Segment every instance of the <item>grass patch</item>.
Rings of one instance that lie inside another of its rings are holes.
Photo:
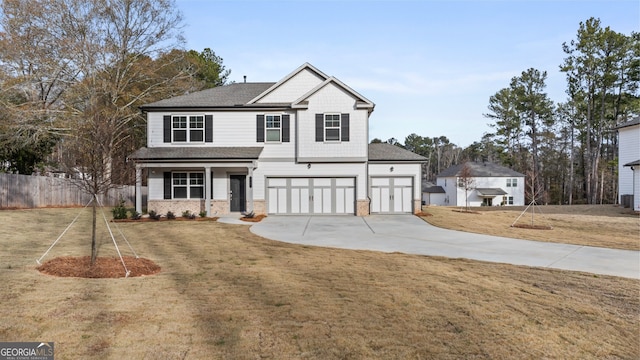
[[[316,359],[339,358],[365,359],[378,358],[639,358],[640,281],[607,276],[433,257],[308,247],[267,240],[252,234],[246,226],[211,222],[167,222],[121,223],[120,227],[139,254],[163,267],[158,275],[124,279],[55,278],[38,273],[35,261],[74,217],[78,209],[0,211],[0,262],[13,267],[0,266],[3,288],[0,294],[0,339],[7,341],[55,341],[57,359],[95,358],[307,358]],[[88,211],[45,259],[60,256],[82,256],[90,253]],[[99,257],[116,252],[103,230],[99,234]]]
[[[534,226],[542,226],[545,230],[516,227],[510,227],[525,208],[521,207],[477,207],[472,210],[482,216],[474,216],[454,211],[458,208],[432,206],[424,208],[424,212],[431,215],[422,219],[433,225],[444,228],[512,238],[620,249],[633,250],[640,250],[640,217],[627,209],[612,205],[575,205],[571,206],[540,206],[541,214],[537,210],[534,219]],[[531,224],[531,217],[530,212],[522,216],[518,223],[525,227]]]

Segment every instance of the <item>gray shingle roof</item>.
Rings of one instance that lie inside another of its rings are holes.
[[[442,186],[439,186],[431,182],[423,181],[422,182],[422,192],[425,193],[446,193]]]
[[[623,165],[625,167],[636,166],[640,165],[640,159]]]
[[[418,162],[424,161],[428,160],[424,157],[404,149],[397,146],[386,143],[373,143],[368,145],[368,149],[369,153],[368,158],[371,161],[411,161]]]
[[[257,159],[262,151],[263,147],[159,147],[149,148],[143,147],[134,152],[129,158],[135,160],[253,160]]]
[[[276,83],[266,83],[236,83],[212,88],[185,95],[169,98],[141,106],[142,109],[159,108],[192,107],[200,107],[204,108],[211,107],[232,107],[240,105],[244,105]]]
[[[468,162],[466,164],[470,167],[471,176],[476,177],[504,177],[509,176],[518,177],[522,177],[526,176],[523,174],[503,166],[492,163]],[[438,177],[455,177],[459,176],[464,164],[460,164],[449,167],[436,176]]]
[[[633,117],[626,122],[618,125],[615,129],[618,129],[626,127],[640,124],[640,115]]]
[[[492,196],[505,195],[508,193],[507,192],[500,188],[478,188],[476,189],[480,195],[481,196],[487,196],[491,197]]]

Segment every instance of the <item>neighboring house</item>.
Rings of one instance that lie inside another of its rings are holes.
[[[445,194],[443,203],[433,205],[466,206],[465,189],[461,185],[461,173],[465,164],[469,167],[472,180],[471,189],[467,191],[468,201],[468,206],[524,206],[525,175],[505,167],[496,164],[484,162],[467,162],[467,163],[455,165],[441,172],[436,178],[436,183],[444,189]]]
[[[632,206],[635,211],[640,211],[640,116],[637,116],[629,121],[618,126],[617,128],[619,135],[618,183],[620,196],[619,203],[627,207]]]
[[[422,205],[441,205],[445,203],[446,193],[442,186],[439,186],[431,182],[423,181],[422,184]]]
[[[276,83],[236,83],[155,102],[141,107],[147,115],[147,146],[129,156],[136,164],[137,187],[141,188],[143,167],[148,173],[148,209],[161,213],[190,211],[196,213],[204,211],[210,216],[235,212],[252,211],[258,214],[345,214],[366,215],[370,213],[410,213],[420,211],[420,164],[424,158],[391,145],[368,145],[368,123],[374,104],[339,80],[326,75],[307,62]],[[136,201],[136,211],[142,212],[142,201],[140,197]]]

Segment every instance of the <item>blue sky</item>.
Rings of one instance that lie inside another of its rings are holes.
[[[224,60],[224,65],[231,70],[230,80],[241,82],[245,74],[250,82],[277,81],[307,61],[327,74],[336,77],[377,105],[370,119],[370,137],[384,140],[393,137],[402,142],[411,132],[425,137],[446,136],[458,146],[466,147],[491,130],[485,117],[490,96],[508,85],[511,78],[531,67],[548,72],[547,93],[554,102],[564,102],[565,76],[558,69],[564,58],[562,43],[575,39],[580,22],[592,17],[600,18],[603,25],[625,34],[640,30],[640,0],[528,1],[434,1],[332,0],[318,1],[176,0],[184,16],[186,47],[200,51],[208,47]]]

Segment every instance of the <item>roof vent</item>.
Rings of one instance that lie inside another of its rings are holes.
[[[244,80],[244,83],[246,83],[247,77],[246,75],[243,76]]]

